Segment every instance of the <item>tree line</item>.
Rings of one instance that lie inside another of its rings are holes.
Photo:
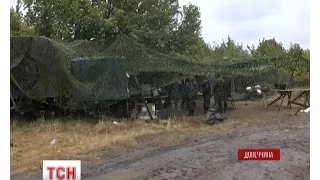
[[[285,57],[290,59],[290,61],[274,62],[275,68],[284,68],[288,71],[292,70],[292,65],[291,61],[297,57],[301,48],[300,44],[296,43],[292,43],[289,48],[285,48],[282,43],[274,39],[268,39],[262,38],[259,42],[257,46],[251,45],[244,46],[242,43],[235,42],[229,35],[222,43],[211,45],[205,42],[201,35],[202,27],[200,17],[201,15],[199,7],[191,3],[180,7],[178,0],[71,0],[18,0],[16,7],[11,7],[10,12],[10,30],[12,36],[28,35],[41,36],[45,36],[59,42],[71,42],[77,40],[89,40],[94,39],[103,40],[107,43],[121,31],[136,41],[156,51],[179,56],[184,56],[199,61],[213,63],[217,61],[243,60],[252,58],[271,57]],[[309,81],[310,57],[310,50],[304,49],[302,53],[302,58],[299,62],[294,76],[297,81]],[[288,63],[291,66],[287,66],[282,63]]]

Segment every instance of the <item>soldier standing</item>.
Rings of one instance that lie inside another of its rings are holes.
[[[225,112],[225,108],[224,104],[225,100],[225,91],[226,85],[225,87],[225,82],[220,76],[220,74],[217,74],[213,86],[212,90],[214,95],[214,99],[215,103],[214,104],[214,108],[217,109],[218,112],[223,113]]]
[[[197,85],[194,81],[193,79],[188,79],[186,83],[186,87],[187,103],[187,107],[189,112],[189,116],[193,116],[196,108],[196,96],[198,91],[197,90]]]
[[[224,111],[225,113],[228,107],[227,102],[227,98],[230,97],[231,97],[231,83],[229,78],[225,80],[225,89],[224,104]]]
[[[210,104],[211,90],[210,83],[208,79],[206,78],[203,82],[202,86],[203,98],[203,102],[204,114],[206,114],[207,113],[209,108],[210,108]]]
[[[186,80],[182,80],[181,82],[182,86],[182,101],[181,106],[184,111],[186,109],[185,106],[185,105],[187,101],[186,90]]]
[[[181,110],[182,100],[183,96],[182,95],[182,86],[180,82],[176,82],[171,85],[170,94],[171,105],[171,109],[173,113],[180,112]]]

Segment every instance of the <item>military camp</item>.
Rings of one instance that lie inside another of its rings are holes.
[[[105,1],[93,0],[37,0],[17,0],[10,10],[10,174],[12,179],[50,179],[50,174],[72,179],[73,171],[57,173],[49,167],[51,163],[68,163],[77,169],[76,179],[223,179],[308,179],[310,171],[310,61],[309,35],[304,21],[298,26],[292,27],[295,22],[308,16],[302,13],[303,2],[299,5],[300,11],[293,10],[286,2],[271,6],[284,8],[289,15],[272,19],[267,14],[273,12],[262,2],[231,1],[226,10],[223,6],[224,2],[192,0],[188,3],[183,0],[109,0]],[[257,20],[252,22],[248,16],[254,16]],[[300,12],[295,17],[291,17],[295,12]],[[280,16],[276,12],[272,17]]]

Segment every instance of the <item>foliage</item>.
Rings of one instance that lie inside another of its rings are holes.
[[[303,50],[300,57],[299,61],[298,61],[295,63],[290,63],[291,66],[290,66],[292,70],[294,68],[293,65],[296,65],[296,70],[295,70],[293,75],[294,77],[294,79],[297,83],[304,84],[308,83],[310,80],[310,50]],[[299,55],[301,48],[299,44],[295,43],[296,44],[291,44],[288,50],[287,51],[288,56],[293,59],[290,61],[295,61],[296,59]]]
[[[36,35],[35,31],[34,31],[33,27],[29,26],[23,21],[21,13],[19,10],[19,4],[18,4],[16,9],[12,8],[10,8],[10,32],[11,36],[29,35]]]
[[[63,42],[67,43],[85,40],[90,43],[90,48],[83,48],[85,53],[90,52],[93,54],[104,51],[107,52],[106,47],[112,44],[108,50],[115,48],[113,53],[126,53],[132,55],[136,52],[135,59],[142,59],[146,62],[151,59],[154,61],[168,61],[163,56],[154,55],[153,51],[169,55],[171,60],[184,59],[189,59],[193,62],[196,61],[207,64],[233,64],[232,69],[236,68],[238,72],[232,71],[233,75],[247,75],[251,73],[254,77],[257,73],[257,68],[252,70],[252,63],[260,63],[260,68],[258,71],[271,67],[277,71],[273,74],[281,81],[280,74],[290,75],[299,52],[300,44],[293,44],[287,49],[279,42],[274,39],[267,39],[263,38],[256,47],[252,45],[245,46],[242,43],[236,42],[229,36],[220,44],[213,42],[213,46],[208,45],[201,36],[201,15],[199,7],[191,3],[181,7],[177,0],[110,0],[106,1],[98,0],[19,0],[15,9],[11,8],[11,35],[36,35],[48,37],[58,42]],[[309,71],[310,54],[310,50],[303,50],[302,57],[294,74],[294,80],[297,82],[304,82],[309,81],[309,76],[307,72]],[[131,39],[137,43],[132,46],[142,45],[145,47],[130,47],[121,41],[117,41],[113,43],[118,36],[119,32],[123,32]],[[21,8],[25,9],[25,14],[21,14]],[[193,73],[197,72],[192,68]],[[203,71],[206,69],[199,69]]]
[[[220,45],[214,42],[213,53],[213,59],[220,60],[225,60],[236,59],[240,60],[242,59],[246,59],[250,58],[250,57],[247,50],[244,49],[243,44],[237,43],[237,45],[233,39],[228,35],[226,43],[224,39],[223,38],[223,42]]]

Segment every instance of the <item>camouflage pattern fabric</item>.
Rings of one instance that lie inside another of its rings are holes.
[[[193,81],[192,80],[188,82],[186,87],[187,97],[187,107],[189,111],[189,115],[193,115],[196,108],[196,100],[197,88],[197,84]]]
[[[208,80],[207,79],[205,80],[204,81],[202,85],[203,97],[203,103],[204,113],[208,113],[207,112],[210,107],[210,104],[211,90],[210,84]]]
[[[203,94],[211,94],[211,89],[209,81],[206,79],[203,81],[202,88]]]
[[[226,88],[225,81],[221,78],[220,77],[215,80],[213,88],[213,92],[215,101],[214,108],[217,108],[219,113],[220,111],[221,113],[225,112],[225,100],[226,102],[225,93]]]
[[[213,89],[213,93],[216,95],[220,96],[224,96],[225,94],[226,87],[225,86],[225,81],[221,78],[217,78],[214,82]]]
[[[176,82],[172,84],[170,88],[171,109],[171,112],[174,114],[178,112],[181,112],[182,101],[183,95],[183,88],[181,84],[182,83],[178,83]]]
[[[206,116],[204,122],[206,124],[212,125],[216,123],[218,121],[222,122],[223,121],[228,118],[226,117],[221,114],[217,113],[218,112],[214,109],[209,109],[207,113],[206,112]]]
[[[171,87],[171,89],[170,96],[171,100],[181,100],[183,97],[182,92],[183,94],[182,85],[179,83],[173,83]]]
[[[162,54],[147,48],[122,33],[120,33],[113,43],[104,44],[99,41],[90,41],[82,40],[69,43],[59,43],[44,37],[10,37],[10,75],[11,91],[14,99],[18,99],[22,96],[41,102],[47,103],[45,97],[52,97],[60,100],[54,104],[61,107],[76,108],[83,108],[83,103],[110,100],[121,100],[129,98],[132,95],[137,95],[141,92],[129,84],[126,75],[126,71],[130,74],[135,74],[140,84],[151,84],[157,87],[164,87],[172,83],[172,77],[179,77],[184,78],[187,76],[214,74],[220,69],[229,76],[237,76],[248,77],[260,75],[265,77],[267,73],[274,71],[273,64],[265,59],[256,60],[248,60],[238,63],[216,64],[210,64],[197,63],[183,58],[171,57],[166,54]]]
[[[194,97],[188,97],[187,100],[187,107],[189,111],[191,110],[195,110],[196,108],[196,98]]]
[[[208,113],[207,112],[210,107],[210,95],[208,94],[203,94],[203,103],[204,113]]]
[[[181,106],[184,111],[186,108],[187,101],[186,88],[186,83],[184,80],[180,82],[182,82],[182,99]]]
[[[182,101],[181,99],[177,99],[175,100],[171,100],[171,112],[175,113],[180,112],[181,112],[182,108],[181,109]]]
[[[227,102],[227,98],[230,97],[231,97],[231,81],[229,78],[225,80],[225,89],[224,104],[224,109],[225,113],[228,107]]]
[[[218,112],[223,113],[225,112],[225,96],[215,95],[214,97],[215,101],[214,108],[217,109]]]

